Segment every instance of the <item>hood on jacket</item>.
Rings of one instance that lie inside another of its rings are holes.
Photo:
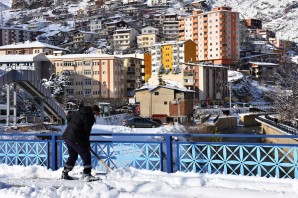
[[[93,115],[93,110],[91,106],[84,106],[79,109],[80,113],[84,114],[88,114]]]

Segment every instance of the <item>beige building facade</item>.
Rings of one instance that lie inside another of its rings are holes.
[[[112,55],[86,54],[72,54],[68,55],[64,55],[56,56],[53,55],[47,56],[51,63],[55,66],[57,75],[64,73],[68,78],[68,83],[66,87],[66,91],[69,96],[77,98],[80,97],[86,97],[93,98],[97,97],[108,98],[119,98],[124,97],[124,72],[123,59]]]
[[[178,121],[183,122],[187,120],[192,117],[193,109],[193,99],[194,91],[183,88],[174,87],[168,86],[158,85],[156,86],[145,86],[135,91],[136,102],[140,105],[140,115],[143,117],[154,117],[161,116],[170,117],[178,119]]]
[[[120,50],[126,50],[130,48],[135,40],[136,40],[138,35],[138,31],[132,28],[129,28],[125,29],[119,29],[115,30],[115,34],[114,32],[113,37],[115,47],[119,49]]]

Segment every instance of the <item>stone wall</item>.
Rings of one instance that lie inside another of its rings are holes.
[[[236,128],[237,126],[237,117],[232,116],[229,116],[225,117],[219,117],[217,121],[215,122],[215,126],[218,130],[222,130],[227,129]]]

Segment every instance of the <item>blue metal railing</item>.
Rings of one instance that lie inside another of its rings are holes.
[[[177,171],[188,172],[208,173],[213,174],[220,173],[238,175],[242,175],[298,179],[298,144],[296,140],[298,136],[294,135],[265,135],[199,134],[126,134],[122,133],[118,134],[92,134],[91,139],[91,147],[111,169],[132,166],[139,169],[158,170],[165,171],[169,173]],[[55,170],[62,167],[68,156],[67,149],[61,138],[61,134],[0,134],[0,163],[4,163],[12,165],[16,164],[26,166],[35,164],[46,166]],[[291,143],[285,144],[257,143],[267,138],[274,139],[287,139]],[[94,157],[92,159],[92,167],[99,170],[106,171],[105,166]],[[232,142],[231,139],[239,138],[240,142]],[[78,164],[82,163],[79,158]]]

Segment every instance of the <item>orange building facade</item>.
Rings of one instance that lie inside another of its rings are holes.
[[[192,15],[182,18],[180,22],[179,36],[179,40],[186,40],[190,39],[194,41],[197,45],[196,56],[197,54],[197,61],[205,61],[212,62],[215,64],[224,64],[222,65],[232,64],[239,59],[240,44],[239,35],[240,35],[239,28],[239,13],[232,11],[230,7],[218,7],[213,9],[209,12],[202,12],[199,10],[195,10]]]

